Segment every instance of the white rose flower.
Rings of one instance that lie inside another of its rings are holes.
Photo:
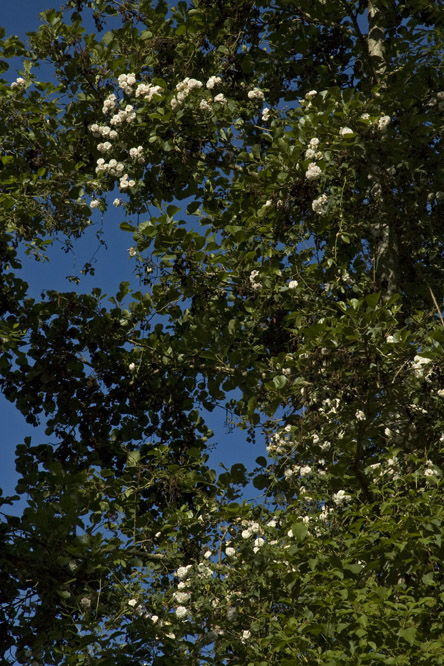
[[[186,607],[182,606],[178,606],[176,609],[176,615],[178,619],[182,620],[187,618],[190,614],[190,612]]]
[[[351,496],[346,494],[344,490],[339,490],[338,492],[333,494],[332,498],[334,503],[339,506],[339,505],[344,504],[343,503],[351,500]]]
[[[200,109],[204,111],[208,111],[211,110],[211,104],[206,100],[201,100],[200,105],[199,104]]]
[[[208,80],[206,84],[207,89],[212,89],[217,85],[221,83],[222,83],[222,79],[220,77],[216,76],[211,76]]]
[[[251,99],[255,99],[264,100],[265,96],[263,92],[258,88],[254,88],[248,92],[248,98]]]
[[[188,592],[186,592],[177,591],[173,593],[173,596],[176,601],[181,604],[185,603],[191,598],[191,594]]]
[[[315,180],[319,178],[321,176],[322,172],[320,168],[314,163],[310,163],[305,174],[305,177],[309,180]]]
[[[178,568],[176,572],[177,577],[181,580],[188,578],[191,568],[192,570],[192,565],[186,565],[188,566],[183,566]]]
[[[326,214],[328,211],[328,207],[329,203],[327,195],[324,193],[319,197],[312,202],[312,210],[317,214],[321,216]]]
[[[222,105],[225,105],[227,101],[225,97],[222,93],[220,93],[214,97],[213,101]]]
[[[420,378],[427,374],[428,375],[427,364],[431,363],[431,359],[422,357],[418,355],[416,355],[413,360],[412,367],[413,372],[416,377]]]
[[[316,151],[312,148],[308,148],[305,152],[305,156],[304,154],[305,159],[310,160],[312,160],[316,159],[317,151]]]
[[[385,133],[387,130],[388,126],[391,122],[391,118],[389,116],[385,115],[384,114],[377,122],[377,126],[381,133]]]

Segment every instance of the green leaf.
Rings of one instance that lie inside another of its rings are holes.
[[[293,536],[297,543],[302,543],[305,539],[308,533],[308,529],[305,524],[301,523],[296,523],[292,524],[291,529]]]
[[[402,638],[412,646],[414,644],[417,631],[418,630],[414,627],[409,627],[405,629],[401,629],[399,632],[399,636]]]
[[[273,378],[273,383],[277,390],[280,390],[284,388],[288,381],[288,380],[287,376],[283,375],[278,375]]]

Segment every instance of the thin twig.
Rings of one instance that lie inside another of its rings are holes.
[[[441,312],[438,305],[437,301],[433,292],[430,286],[428,285],[429,290],[433,301],[434,303],[440,319],[441,320],[441,324],[444,328],[444,320]]]

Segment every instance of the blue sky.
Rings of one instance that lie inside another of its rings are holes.
[[[50,261],[37,261],[33,258],[25,255],[22,249],[18,251],[23,263],[22,277],[29,283],[29,295],[39,300],[42,290],[53,289],[60,291],[71,291],[88,292],[95,286],[100,287],[103,292],[111,296],[117,292],[120,281],[130,281],[133,287],[138,288],[137,278],[133,277],[134,259],[129,258],[128,249],[132,244],[132,235],[119,229],[119,224],[125,219],[122,210],[111,207],[103,216],[99,211],[94,211],[91,225],[83,237],[74,246],[72,250],[66,253],[63,248],[62,239],[55,241],[49,253]],[[18,476],[15,471],[14,454],[16,445],[23,442],[25,436],[31,436],[34,444],[47,441],[44,431],[44,425],[34,428],[28,425],[20,413],[0,393],[0,414],[2,455],[0,469],[0,487],[5,495],[13,495]],[[244,434],[237,427],[229,433],[225,423],[226,415],[224,409],[216,409],[213,413],[206,415],[206,421],[215,434],[213,441],[219,444],[209,460],[216,469],[220,460],[227,466],[241,461],[250,468],[257,456],[265,454],[264,444],[260,437],[255,447],[246,443]],[[15,0],[10,3],[3,2],[0,11],[0,23],[6,30],[6,35],[15,34],[25,40],[27,32],[37,29],[39,25],[39,12],[51,7],[50,0],[44,3],[37,0]],[[71,275],[79,276],[82,268],[87,261],[95,268],[95,275],[82,276],[79,286],[65,278]],[[14,81],[18,75],[16,68],[20,69],[21,62],[14,62],[13,66],[3,74],[3,78],[10,82]],[[100,243],[97,237],[98,232],[103,235],[106,247]],[[38,75],[43,79],[46,71],[42,67]],[[63,4],[54,0],[53,7],[59,7]]]

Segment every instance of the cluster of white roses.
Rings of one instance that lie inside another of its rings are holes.
[[[384,465],[380,462],[374,463],[368,466],[365,471],[373,476],[375,482],[377,476],[380,479],[387,476],[395,480],[399,479],[401,475],[401,469],[402,467],[401,462],[397,456],[392,456],[394,457],[386,459]],[[427,478],[437,477],[441,476],[441,471],[430,460],[426,460],[423,470],[423,476]],[[419,468],[415,474],[417,476],[419,471]]]
[[[105,154],[113,150],[113,142],[119,138],[118,128],[132,123],[136,118],[136,111],[132,105],[123,103],[121,108],[116,108],[119,103],[117,96],[113,92],[104,99],[102,111],[105,115],[111,115],[107,124],[94,123],[90,125],[89,129],[93,137],[105,139],[97,144],[98,151]],[[119,87],[127,97],[133,95],[136,99],[141,98],[146,102],[151,102],[153,98],[161,96],[163,90],[162,86],[141,82],[137,86],[136,73],[120,74],[117,80]],[[96,173],[119,178],[119,185],[121,190],[127,190],[135,186],[136,182],[125,172],[125,163],[112,158],[108,163],[101,157],[97,162]],[[173,109],[182,104],[193,91],[205,87],[202,82],[194,78],[186,77],[176,85],[176,93],[170,102]],[[209,99],[200,99],[200,110],[210,111],[214,105],[224,106],[228,101],[222,92]],[[129,156],[132,160],[141,164],[145,163],[144,146],[140,146],[129,149]],[[213,75],[209,77],[205,85],[206,89],[210,91],[222,83],[222,77]],[[254,88],[248,92],[248,98],[263,100],[266,95],[258,88]],[[263,120],[268,122],[270,110],[266,107],[262,113]],[[97,208],[101,202],[94,198],[90,204],[92,208]],[[22,85],[26,82],[22,79],[18,79],[15,85]],[[253,288],[260,288],[261,284],[252,281]],[[115,199],[114,205],[121,204],[120,200]],[[116,147],[123,148],[121,141]]]
[[[124,122],[131,123],[136,117],[136,113],[132,105],[126,105],[125,109],[122,109],[110,119],[110,124],[114,126],[121,126]]]
[[[140,146],[136,147],[138,148],[134,147],[129,150],[129,154],[132,159],[138,161],[136,162],[142,163],[145,161],[143,155],[143,150],[144,152],[143,146],[138,145]]]
[[[319,197],[312,201],[312,210],[317,214],[321,216],[327,214],[329,205],[329,201],[327,196],[328,195],[324,193]]]
[[[256,521],[243,519],[238,521],[240,530],[239,536],[244,540],[247,541],[254,537],[253,545],[252,549],[255,555],[267,543],[270,545],[274,546],[278,544],[278,540],[274,538],[274,531],[278,524],[278,520],[272,519],[263,525]],[[235,549],[229,546],[225,550],[226,556],[233,557],[235,554]],[[271,534],[272,538],[267,537],[267,542],[264,537],[268,530],[265,528],[269,528],[272,530]]]
[[[110,94],[105,100],[102,108],[102,112],[105,114],[109,113],[111,110],[115,108],[117,98],[115,94]]]
[[[118,162],[114,159],[111,159],[107,164],[103,158],[99,158],[97,161],[97,165],[95,170],[97,174],[103,172],[115,177],[120,177],[125,168],[123,163]]]
[[[119,185],[121,190],[132,188],[136,185],[135,180],[129,179],[128,174],[124,174],[125,166],[123,162],[120,162],[113,158],[107,163],[104,158],[98,158],[95,170],[97,174],[105,174],[119,179]],[[120,109],[117,113],[112,116],[110,120],[110,125],[116,126],[131,122],[137,117],[133,106],[127,104],[124,109]],[[118,131],[109,126],[97,123],[94,123],[89,126],[89,130],[95,138],[99,137],[114,140],[118,138]],[[118,77],[119,86],[128,94],[132,93],[136,79],[134,74],[122,75]],[[117,98],[114,94],[110,94],[106,98],[103,105],[102,110],[105,115],[111,113],[115,107]],[[143,147],[139,146],[136,148],[131,148],[128,155],[134,160],[140,163],[144,162],[143,153]],[[104,154],[112,150],[113,144],[108,140],[97,144],[97,150]],[[100,202],[94,197],[90,204],[90,208],[99,208]],[[121,206],[121,199],[115,199],[113,205],[116,206]]]
[[[176,617],[180,620],[184,620],[191,616],[191,609],[184,605],[190,601],[192,595],[190,590],[193,584],[192,574],[193,572],[193,565],[189,564],[178,568],[175,573],[176,576],[179,580],[177,588],[173,593],[173,598],[178,604],[175,609]],[[208,561],[212,554],[210,550],[203,555],[207,561],[198,563],[196,567],[196,572],[199,578],[211,578],[213,575],[213,569],[208,565]]]
[[[375,475],[387,475],[391,477],[396,480],[400,477],[400,470],[401,468],[399,459],[395,456],[392,458],[387,458],[385,467],[383,467],[381,462],[374,463],[370,465],[366,468],[366,472]]]
[[[174,110],[178,105],[182,104],[192,91],[203,87],[203,83],[197,79],[186,77],[183,81],[179,82],[176,86],[177,93],[175,97],[171,100],[171,106]]]
[[[136,83],[136,77],[134,73],[130,73],[126,74],[121,74],[118,78],[118,82],[119,86],[126,94],[131,95],[133,92],[133,87]]]
[[[112,144],[108,141],[104,142],[102,142],[97,145],[97,150],[100,152],[105,153],[110,151],[112,147]]]
[[[171,106],[173,110],[183,103],[193,90],[203,88],[203,83],[198,80],[187,77],[176,85],[177,94],[171,99]],[[201,99],[199,106],[200,110],[207,111],[211,110],[213,104],[226,105],[227,99],[223,93],[219,93],[211,99]],[[209,77],[205,85],[206,89],[211,90],[222,83],[221,77],[213,75]],[[265,96],[264,92],[258,88],[254,88],[248,92],[247,95],[249,99],[265,100]],[[266,108],[262,113],[262,118],[264,122],[268,121],[270,110]]]
[[[369,113],[365,112],[360,115],[360,119],[372,128],[378,130],[381,134],[385,134],[391,122],[391,117],[385,114],[378,118],[374,120],[372,120]],[[348,129],[346,128],[340,128],[343,129]]]
[[[305,157],[307,159],[317,160],[322,158],[323,154],[319,151],[317,149],[319,145],[319,139],[315,137],[310,140],[308,149],[306,150]],[[322,173],[321,169],[317,166],[315,162],[310,162],[304,176],[309,180],[315,180],[319,178]]]
[[[144,101],[150,102],[155,95],[160,96],[163,90],[161,86],[157,85],[153,85],[150,83],[140,83],[137,87],[135,95],[136,98],[143,96]]]
[[[100,125],[96,123],[89,126],[89,130],[95,138],[101,137],[114,140],[119,137],[117,131],[112,129],[106,125]]]
[[[256,99],[262,101],[266,98],[263,91],[258,88],[253,88],[253,89],[249,91],[247,95],[249,99]]]
[[[383,115],[376,123],[378,130],[383,134],[385,134],[391,122],[391,118],[387,115]]]
[[[210,90],[214,88],[217,84],[218,85],[222,83],[222,81],[221,77],[217,76],[212,76],[207,80],[206,84],[206,88]]]
[[[433,361],[429,358],[424,357],[416,355],[413,360],[411,367],[414,375],[418,378],[427,378],[430,372],[430,368],[427,366]]]
[[[319,144],[319,139],[315,138],[310,140],[309,148],[305,152],[305,158],[310,160],[315,161],[322,159],[323,155],[322,151],[316,150]]]
[[[440,475],[439,471],[435,468],[432,462],[432,461],[427,460],[425,464],[424,476],[429,477],[439,476]]]
[[[266,107],[262,110],[262,112],[261,117],[263,122],[268,122],[270,119],[270,108]]]
[[[256,280],[259,275],[259,271],[258,270],[254,270],[250,273],[249,278],[250,284],[252,289],[254,290],[258,290],[262,288],[262,283]]]
[[[22,77],[18,77],[15,81],[10,84],[10,87],[13,89],[18,87],[22,87],[25,85],[26,81]]]
[[[121,190],[123,189],[131,188],[135,187],[136,183],[133,179],[129,179],[128,174],[124,174],[120,180],[119,185]]]
[[[292,425],[288,425],[279,430],[270,437],[270,440],[266,448],[267,452],[270,456],[275,457],[287,454],[291,449],[295,445],[291,439]]]

